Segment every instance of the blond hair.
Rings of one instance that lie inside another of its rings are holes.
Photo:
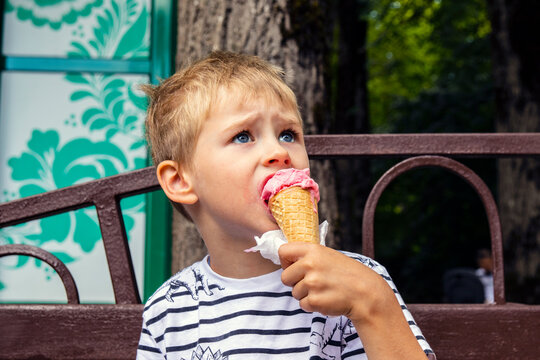
[[[296,98],[290,87],[285,83],[283,70],[255,56],[222,51],[214,51],[207,57],[176,73],[156,86],[147,85],[142,88],[149,97],[149,103],[146,120],[146,132],[154,164],[167,160],[174,160],[187,167],[192,167],[192,155],[203,124],[212,110],[212,104],[217,103],[219,90],[225,89],[228,96],[241,101],[248,101],[261,96],[269,100],[278,100],[284,105],[294,110],[301,121]]]

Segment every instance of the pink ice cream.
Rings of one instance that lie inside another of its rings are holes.
[[[265,184],[261,192],[261,199],[267,203],[270,198],[271,198],[280,191],[286,188],[296,186],[304,189],[310,191],[313,200],[314,198],[318,202],[320,199],[318,184],[310,177],[310,172],[309,168],[301,170],[292,168],[280,170],[273,175]]]

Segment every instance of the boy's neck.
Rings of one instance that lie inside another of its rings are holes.
[[[281,267],[275,264],[271,261],[262,257],[259,252],[253,252],[247,253],[243,251],[245,249],[240,250],[229,248],[220,248],[214,249],[208,248],[210,260],[210,266],[214,272],[222,276],[232,278],[243,279],[255,277],[267,274],[277,270]]]

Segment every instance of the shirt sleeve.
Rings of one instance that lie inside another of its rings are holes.
[[[429,360],[436,360],[436,356],[435,354],[426,340],[407,307],[391,277],[385,267],[370,258],[366,257],[362,255],[344,252],[347,255],[369,267],[383,277],[393,291],[401,307],[403,313],[408,323],[410,328],[424,352]]]

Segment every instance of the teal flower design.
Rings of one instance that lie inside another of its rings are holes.
[[[136,83],[113,75],[84,73],[86,74],[67,74],[65,79],[79,88],[70,95],[70,101],[93,100],[94,104],[84,110],[77,125],[84,127],[94,140],[79,137],[62,144],[58,131],[52,130],[44,131],[34,130],[25,150],[20,156],[9,159],[8,164],[12,171],[11,176],[18,186],[11,197],[15,197],[15,191],[24,197],[116,174],[145,166],[147,160],[131,156],[129,162],[127,157],[131,151],[140,150],[146,145],[142,135],[142,120],[146,106],[146,98],[141,96]],[[13,12],[20,21],[27,21],[38,27],[49,26],[53,31],[75,24],[81,19],[92,16],[93,29],[84,40],[77,36],[72,42],[67,57],[94,58],[148,59],[149,53],[149,15],[145,2],[132,0],[5,0],[5,13]],[[0,229],[0,243],[24,243],[40,246],[44,244],[65,263],[76,261],[82,252],[91,253],[101,237],[95,210],[88,208],[61,214],[11,227]],[[135,218],[145,208],[144,194],[122,200],[123,219],[128,233],[135,225]],[[21,267],[32,259],[20,256],[13,267]],[[112,142],[127,144],[128,154]],[[35,261],[36,268],[42,266],[41,261]],[[73,243],[81,249],[74,248]]]
[[[86,17],[90,15],[93,9],[102,5],[104,0],[6,0],[5,12],[15,11],[18,19],[22,21],[31,21],[34,25],[39,27],[47,25],[54,30],[59,30],[65,24],[70,25],[76,23],[77,19],[81,17]]]
[[[99,57],[103,58],[130,59],[148,58],[149,52],[149,32],[147,31],[149,24],[149,16],[148,11],[145,5],[134,0],[112,0],[110,8],[104,8],[102,13],[96,16],[97,22],[97,26],[93,28],[94,38],[89,39],[85,42],[77,41],[71,41],[72,50],[68,52],[68,57],[84,58]]]
[[[39,231],[39,224],[35,221],[31,221],[31,222],[8,227],[0,228],[0,245],[9,244],[25,244],[26,242],[27,236],[32,235]],[[19,257],[19,262],[23,260],[28,260],[28,257]]]
[[[120,132],[131,138],[133,142],[130,149],[134,150],[144,146],[145,142],[141,135],[143,122],[146,106],[146,98],[137,94],[137,84],[128,82],[120,77],[112,75],[71,73],[66,75],[66,80],[79,86],[79,89],[71,94],[70,100],[75,102],[85,99],[90,99],[94,101],[95,105],[86,109],[81,116],[81,124],[86,127],[90,132],[103,131],[107,140],[111,140],[113,136]]]
[[[120,173],[130,169],[128,161],[122,150],[110,142],[100,141],[94,142],[86,138],[77,138],[61,146],[58,132],[54,130],[44,131],[34,130],[28,144],[28,150],[24,152],[18,157],[9,158],[8,163],[12,170],[11,178],[20,183],[19,192],[20,196],[24,197]],[[74,241],[79,244],[83,252],[91,252],[97,242],[102,238],[94,211],[89,209],[83,209],[78,211],[61,214],[39,220],[40,231],[24,236],[38,246],[50,241],[62,242],[73,236]],[[126,231],[130,230],[134,224],[129,211],[126,217]],[[127,203],[129,208],[140,208],[140,200]],[[141,165],[139,160],[135,165]]]

